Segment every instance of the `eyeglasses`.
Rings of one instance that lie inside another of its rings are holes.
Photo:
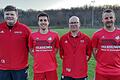
[[[47,19],[41,19],[38,21],[42,22],[45,21],[43,22],[47,22]]]
[[[113,19],[112,15],[111,17],[107,17],[103,18],[106,20],[111,19]]]
[[[78,22],[71,22],[68,24],[76,24],[80,22]]]

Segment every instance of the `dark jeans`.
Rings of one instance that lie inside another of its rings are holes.
[[[61,79],[62,80],[88,80],[87,77],[81,78],[74,78],[66,76],[62,76]]]
[[[27,71],[28,67],[25,68],[20,70],[0,70],[0,80],[29,80],[27,79],[28,77],[28,72]]]

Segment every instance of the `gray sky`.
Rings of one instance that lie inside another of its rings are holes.
[[[86,5],[92,5],[96,6],[103,5],[120,5],[120,0],[94,0],[96,1],[92,0],[0,0],[0,8],[4,8],[6,5],[13,5],[20,9],[26,10],[27,9],[34,9],[39,10],[54,9],[69,8],[74,7],[78,7]]]
[[[32,9],[43,10],[49,8],[49,6],[51,6],[55,4],[57,2],[59,2],[59,0],[0,0],[0,8],[3,8],[7,5],[12,5],[16,6],[16,7],[24,10],[28,9]]]

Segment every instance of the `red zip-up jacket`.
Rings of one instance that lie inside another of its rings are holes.
[[[91,43],[90,38],[86,35],[80,32],[78,34],[76,37],[72,37],[71,32],[69,32],[65,34],[61,37],[60,42],[60,57],[61,57],[63,61],[62,64],[62,75],[67,76],[74,78],[82,78],[87,76],[88,67],[87,62],[87,57],[88,55],[90,60],[91,54]]]
[[[17,70],[22,69],[28,66],[28,42],[29,36],[31,32],[31,31],[27,26],[22,24],[18,22],[16,22],[12,29],[9,29],[6,22],[4,22],[0,24],[0,70]]]

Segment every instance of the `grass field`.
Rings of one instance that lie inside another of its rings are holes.
[[[95,65],[95,61],[93,57],[92,57],[89,62],[88,65],[88,78],[89,80],[93,80],[94,74]],[[29,80],[33,80],[33,68],[32,70],[33,60],[31,56],[29,58]],[[59,56],[59,52],[56,57],[57,57],[58,66],[58,70],[56,71],[58,71],[58,75],[59,79],[60,80],[61,74],[62,69],[61,71],[61,69],[62,63]],[[83,31],[81,32],[85,33],[91,37],[94,31],[95,33],[96,29],[82,29],[79,31]],[[67,29],[54,29],[54,31],[58,32],[60,36],[61,36],[69,30]]]

